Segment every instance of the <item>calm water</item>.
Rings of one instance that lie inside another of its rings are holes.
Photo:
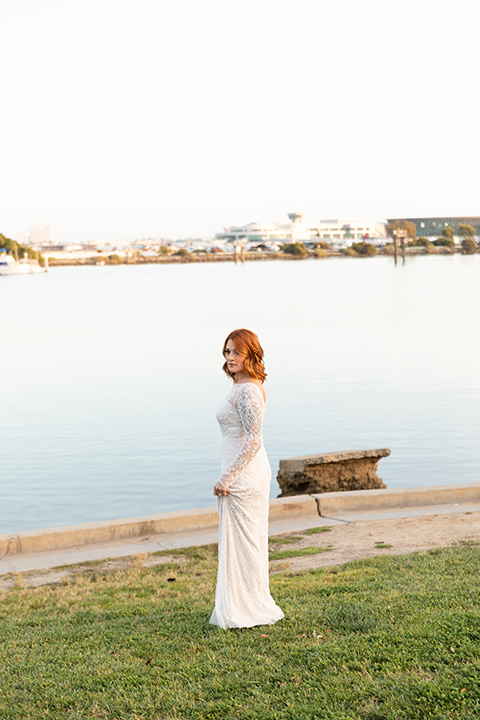
[[[268,402],[265,423],[265,442],[275,477],[280,458],[342,449],[391,447],[391,457],[380,462],[379,473],[389,488],[480,481],[480,388],[479,357],[480,257],[415,257],[396,267],[390,258],[228,264],[55,268],[44,276],[0,278],[0,474],[0,533],[213,505],[212,487],[219,474],[219,432],[214,412],[229,388],[229,381],[221,371],[223,339],[232,328],[246,326],[258,332],[266,353]],[[280,491],[273,481],[272,497]]]

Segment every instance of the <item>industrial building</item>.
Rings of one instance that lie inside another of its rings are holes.
[[[476,217],[437,217],[415,218],[389,218],[387,223],[393,223],[397,220],[402,220],[414,223],[416,228],[416,233],[417,237],[440,237],[444,228],[450,226],[453,230],[455,236],[459,236],[458,225],[470,225],[474,227],[475,235],[480,236],[480,217]]]

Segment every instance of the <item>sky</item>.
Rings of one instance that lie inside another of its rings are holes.
[[[49,223],[53,241],[81,242],[118,239],[208,237],[232,224],[286,222],[288,212],[301,211],[309,222],[335,218],[376,222],[388,217],[479,215],[479,167],[478,94],[480,6],[476,0],[404,0],[399,4],[377,0],[14,0],[0,0],[0,53],[2,110],[0,114],[0,232],[12,238],[39,223]]]

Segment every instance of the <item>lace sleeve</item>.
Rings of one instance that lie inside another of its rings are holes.
[[[255,456],[261,448],[262,442],[262,428],[264,407],[258,395],[258,393],[251,385],[245,384],[238,392],[236,407],[240,417],[244,433],[244,441],[239,451],[235,457],[226,468],[219,480],[220,484],[227,489],[235,482],[241,472]]]

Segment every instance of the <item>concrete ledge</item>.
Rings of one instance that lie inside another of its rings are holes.
[[[167,543],[169,537],[209,530],[215,531],[218,526],[218,513],[215,507],[185,511],[178,511],[156,515],[132,518],[0,535],[0,558],[91,546],[141,538],[157,537]],[[276,524],[296,518],[305,520],[365,511],[391,510],[398,508],[461,504],[476,504],[480,502],[480,483],[473,484],[386,490],[364,490],[291,496],[270,501],[269,520]]]
[[[311,496],[316,499],[320,516],[327,516],[349,512],[435,505],[476,503],[480,502],[480,483],[399,489],[364,490],[315,494]]]
[[[90,523],[86,524],[45,529],[0,535],[0,557],[43,552],[73,548],[150,536],[192,532],[207,529],[216,529],[218,525],[218,513],[217,506],[207,508],[185,511],[177,511],[156,515]],[[271,501],[269,518],[277,520],[293,517],[318,517],[318,511],[315,499],[308,495],[300,495]]]
[[[218,526],[218,515],[216,506],[199,510],[185,511],[178,511],[156,515],[90,523],[86,524],[44,529],[11,534],[0,535],[0,557],[11,555],[32,553],[83,546],[99,543],[106,543],[157,534],[184,532]]]
[[[282,498],[277,498],[270,501],[269,516],[269,521],[274,521],[285,518],[298,517],[318,518],[319,514],[317,504],[312,495],[298,495]]]

